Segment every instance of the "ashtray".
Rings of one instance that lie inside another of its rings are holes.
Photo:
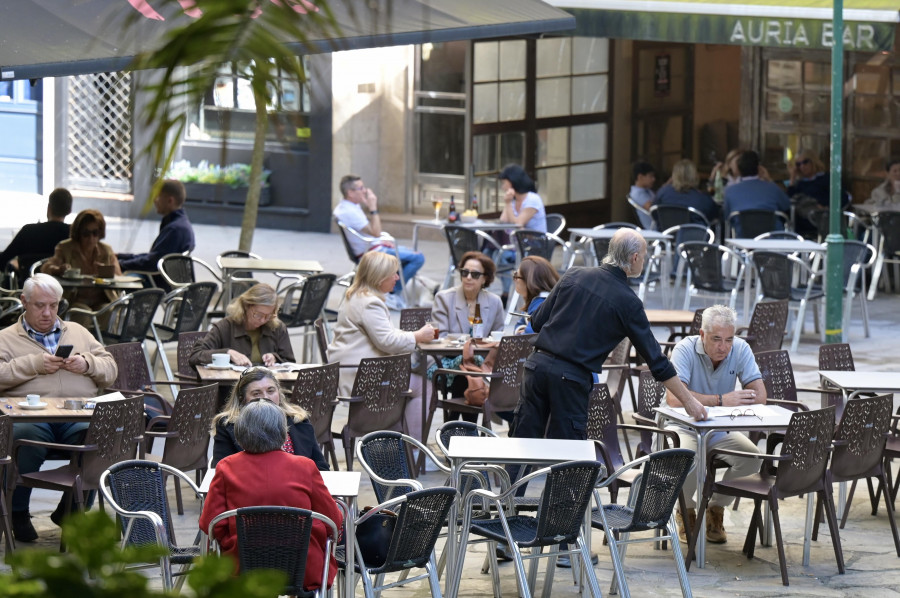
[[[68,399],[64,401],[63,408],[69,410],[79,410],[84,409],[84,401],[76,399]]]

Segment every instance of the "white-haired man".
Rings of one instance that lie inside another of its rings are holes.
[[[21,298],[25,311],[16,323],[0,331],[0,391],[7,397],[24,397],[30,393],[50,397],[86,398],[96,396],[99,389],[111,385],[117,377],[117,367],[112,355],[84,328],[77,323],[60,321],[57,314],[63,290],[56,278],[46,274],[36,274],[25,282]],[[14,438],[70,444],[82,444],[88,423],[15,423]],[[18,541],[31,542],[38,538],[30,519],[29,507],[31,488],[17,487],[13,493],[11,514],[14,536]],[[23,446],[18,451],[17,469],[21,473],[31,473],[40,469],[48,453],[47,449]],[[59,525],[68,497],[64,497],[50,518]],[[54,355],[60,345],[73,345],[70,357],[65,358]]]
[[[726,406],[744,410],[766,402],[766,391],[762,376],[751,349],[744,340],[735,337],[736,315],[734,309],[721,305],[715,305],[704,310],[700,334],[684,338],[673,349],[672,360],[679,377],[697,401],[708,406]],[[713,543],[725,543],[727,539],[723,521],[724,510],[734,498],[715,494],[711,498],[706,514],[706,539]],[[709,434],[707,448],[720,448],[748,452],[758,452],[757,447],[743,433],[722,431]],[[732,479],[758,473],[760,460],[727,456],[722,457],[730,466],[724,475],[725,479]],[[687,517],[690,527],[696,523],[695,495],[697,486],[696,476],[689,474],[683,489],[688,509]],[[669,427],[678,433],[681,447],[697,451],[697,437],[693,432],[672,423]],[[667,401],[670,406],[681,407],[683,402],[669,391]],[[684,537],[683,514],[678,513],[679,533]],[[741,383],[742,388],[736,390],[736,381]],[[697,455],[698,460],[707,456]]]

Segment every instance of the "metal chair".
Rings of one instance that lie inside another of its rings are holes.
[[[818,351],[818,370],[855,371],[855,366],[850,345],[846,343],[821,344]],[[823,392],[821,396],[821,406],[827,406],[835,403],[837,410],[839,418],[843,408],[843,396],[841,391],[820,377],[820,385],[831,392]]]
[[[686,242],[680,245],[680,255],[687,265],[688,272],[683,310],[689,309],[692,296],[695,292],[699,296],[703,294],[714,296],[724,294],[729,296],[729,306],[734,308],[738,292],[744,279],[744,267],[743,262],[736,252],[725,246],[701,242]],[[725,273],[726,269],[732,263],[740,264],[736,278],[732,278]]]
[[[563,232],[566,226],[566,219],[562,214],[552,213],[546,213],[545,215],[547,231],[559,237]]]
[[[900,212],[886,211],[878,213],[876,223],[879,234],[879,239],[877,251],[877,257],[873,270],[872,279],[868,293],[868,300],[874,300],[879,283],[888,264],[894,264],[894,285],[900,288],[900,237]],[[883,282],[886,290],[891,288],[886,277]]]
[[[154,288],[140,290],[122,296],[98,310],[94,311],[74,307],[69,310],[69,314],[79,313],[92,319],[95,337],[103,344],[128,342],[143,342],[146,338],[158,307],[164,295],[163,290]],[[100,320],[106,318],[106,330],[101,327]]]
[[[736,334],[746,341],[754,353],[765,351],[780,350],[783,343],[789,312],[789,301],[785,299],[780,301],[758,302],[754,307],[749,326],[736,329]]]
[[[12,419],[9,415],[0,414],[0,527],[0,534],[5,535],[6,551],[7,555],[15,550],[15,541],[12,533],[10,516],[6,496],[6,484],[1,480],[9,480],[12,475],[13,464],[12,457],[13,434]]]
[[[336,276],[332,274],[320,274],[307,277],[300,282],[289,285],[283,290],[284,298],[278,316],[288,328],[303,327],[303,362],[313,362],[313,345],[309,341],[309,336],[316,333],[312,326],[317,318],[322,317],[331,289],[335,282]]]
[[[332,467],[337,470],[338,466],[333,435],[331,431],[335,407],[338,403],[337,397],[339,381],[339,363],[332,363],[316,367],[302,369],[298,371],[291,390],[290,401],[305,409],[309,415],[310,422],[313,426],[317,442],[325,449],[326,455],[330,455]]]
[[[604,531],[608,544],[614,572],[610,593],[614,595],[616,585],[622,598],[629,598],[630,594],[624,574],[623,562],[628,543],[670,540],[673,546],[672,552],[683,597],[688,597],[692,595],[673,515],[674,506],[681,496],[684,481],[694,468],[695,451],[676,448],[653,453],[626,464],[597,486],[598,490],[616,483],[620,476],[640,471],[640,481],[630,495],[627,505],[603,504],[597,491],[593,494],[597,506],[592,512],[592,527]],[[664,531],[664,535],[632,539],[631,532]]]
[[[763,240],[767,239],[780,240],[796,240],[800,241],[804,240],[802,235],[795,232],[784,230],[786,231],[774,231],[763,233],[754,237],[754,240]]]
[[[635,424],[647,427],[657,427],[655,409],[661,405],[665,399],[667,391],[663,383],[657,381],[649,370],[640,371],[638,392],[637,409],[631,414]],[[635,458],[653,453],[653,435],[648,432],[642,432],[641,437],[635,452]]]
[[[163,365],[167,378],[173,380],[172,370],[165,354],[164,343],[176,341],[180,333],[187,332],[200,331],[204,324],[209,306],[217,289],[216,283],[210,282],[199,282],[188,284],[174,290],[165,296],[162,301],[163,317],[160,322],[151,323],[150,330],[158,348],[153,363],[161,356]]]
[[[113,464],[101,474],[99,484],[103,497],[118,516],[122,531],[122,548],[129,546],[158,546],[164,551],[157,564],[147,564],[135,568],[160,567],[164,589],[168,591],[180,589],[186,574],[194,560],[201,555],[199,545],[181,546],[177,544],[165,486],[165,476],[170,475],[177,480],[183,480],[194,492],[197,498],[202,499],[199,489],[188,476],[177,469],[163,464],[142,460],[127,460]],[[180,571],[172,572],[172,565],[181,565]],[[175,586],[172,577],[176,575],[181,576]]]
[[[511,231],[510,236],[513,245],[515,246],[517,254],[517,264],[522,258],[533,255],[543,257],[552,263],[554,250],[559,247],[565,251],[568,244],[555,234],[523,229]]]
[[[306,598],[323,598],[330,595],[329,583],[331,560],[335,558],[335,550],[339,537],[338,526],[328,517],[311,510],[285,506],[254,506],[229,510],[216,516],[211,522],[208,531],[208,536],[212,537],[215,526],[227,519],[233,518],[237,536],[237,549],[240,572],[262,569],[275,569],[285,573],[288,581],[281,593]],[[326,526],[327,537],[321,575],[316,578],[321,581],[318,590],[305,590],[304,585],[311,534],[315,520]]]
[[[731,237],[754,238],[766,233],[789,228],[790,220],[788,215],[780,211],[773,211],[762,209],[752,209],[732,212],[728,215],[726,222],[731,229]]]
[[[354,274],[362,254],[357,255],[350,242],[350,238],[356,238],[365,242],[369,246],[376,243],[392,244],[394,248],[393,254],[400,263],[400,257],[394,237],[383,231],[379,237],[373,237],[356,230],[337,220],[334,220],[341,234],[345,249],[348,257],[354,265]],[[401,267],[398,271],[400,278],[401,288],[405,291],[407,285],[413,281],[406,281]]]
[[[715,234],[711,229],[699,224],[681,224],[669,228],[663,231],[663,234],[670,235],[672,239],[670,246],[674,249],[671,253],[672,265],[668,270],[675,275],[673,294],[677,294],[684,276],[684,261],[680,259],[681,245],[686,242],[697,241],[714,244]],[[648,248],[648,256],[652,263],[665,258],[662,249],[664,245],[661,241],[655,241],[653,245],[654,249],[651,254]]]
[[[677,225],[688,224],[699,224],[709,228],[710,224],[708,218],[700,211],[695,208],[687,206],[665,205],[655,205],[650,208],[650,212],[658,226],[658,230],[665,230]]]
[[[431,307],[423,307],[421,308],[408,308],[401,310],[399,325],[400,330],[413,332],[419,330],[431,317]]]
[[[443,227],[443,235],[447,241],[450,253],[450,262],[442,285],[442,289],[450,288],[452,281],[452,277],[464,254],[470,251],[482,251],[486,253],[500,253],[504,248],[492,237],[483,231],[459,225],[447,225]],[[497,275],[509,277],[514,267],[506,266],[499,269]]]
[[[380,503],[410,492],[423,489],[423,485],[416,480],[416,468],[412,465],[411,454],[412,449],[421,451],[442,471],[449,475],[451,469],[438,459],[427,446],[410,436],[397,432],[380,430],[371,432],[360,438],[355,447],[356,456],[362,468],[369,477],[375,493],[376,500]]]
[[[160,458],[161,463],[183,472],[196,471],[197,483],[201,480],[207,469],[211,422],[217,411],[218,405],[218,384],[212,384],[204,386],[184,389],[179,394],[173,406],[171,415],[163,415],[152,418],[148,424],[145,436],[148,452],[155,438],[164,439],[163,453]],[[175,485],[177,510],[179,515],[184,514],[180,481],[176,476]]]
[[[590,506],[593,489],[605,468],[598,461],[570,461],[539,470],[522,478],[505,491],[498,494],[487,490],[472,490],[466,498],[458,564],[448,595],[455,595],[464,563],[469,535],[474,534],[490,541],[488,552],[491,559],[495,595],[499,595],[499,576],[497,572],[495,548],[497,542],[507,543],[513,555],[520,595],[526,598],[532,597],[537,568],[532,566],[527,576],[523,561],[550,557],[544,594],[548,595],[553,582],[553,571],[560,544],[569,545],[563,553],[578,557],[594,598],[600,598],[601,594],[582,527],[587,510]],[[523,486],[538,478],[545,478],[536,515],[507,515],[504,505]],[[496,516],[485,519],[473,520],[473,505],[475,500],[487,500],[495,507]],[[531,554],[522,556],[522,548],[532,548]],[[541,550],[545,547],[551,548],[547,554]]]
[[[793,413],[785,437],[780,455],[750,453],[721,449],[711,449],[707,456],[708,470],[701,503],[698,512],[705,512],[712,494],[717,493],[753,500],[755,505],[743,550],[749,559],[753,557],[757,533],[763,528],[762,502],[766,501],[772,516],[783,585],[789,585],[779,511],[780,500],[788,497],[816,493],[823,502],[839,572],[844,574],[844,563],[827,464],[835,425],[834,407],[819,410]],[[716,482],[716,457],[724,454],[764,460],[760,474]],[[689,569],[694,554],[697,540],[701,526],[697,525],[692,534],[686,562]],[[774,475],[770,474],[768,464],[779,463]],[[804,554],[809,555],[805,545]]]
[[[24,308],[19,298],[10,296],[2,296],[0,299],[0,328],[2,328],[15,323],[23,312]]]
[[[329,342],[327,329],[323,318],[319,318],[314,321],[314,326],[316,333],[316,343],[318,347],[322,363],[327,363],[328,359],[327,352],[327,347]]]
[[[794,255],[765,251],[754,251],[751,256],[759,287],[758,301],[763,299],[786,300],[796,305],[796,313],[791,346],[791,351],[796,351],[799,345],[799,338],[802,333],[807,306],[813,302],[818,302],[819,310],[814,311],[816,331],[819,329],[819,311],[821,311],[824,294],[821,286],[816,284],[816,274],[805,261]]]
[[[217,282],[221,284],[222,280],[219,274],[210,264],[199,258],[179,253],[164,255],[158,262],[157,267],[160,274],[164,280],[171,288],[176,289],[197,282],[196,271],[196,266],[200,266]]]
[[[861,310],[865,337],[869,339],[869,331],[868,310],[866,296],[866,271],[872,267],[877,257],[877,251],[873,246],[859,241],[845,240],[843,244],[843,267],[842,265],[844,299],[842,323],[842,341],[847,342],[849,338],[849,329],[853,299],[858,296]]]
[[[567,249],[568,257],[564,259],[564,264],[565,268],[571,267],[578,256],[582,256],[582,261],[584,265],[599,264],[608,251],[609,239],[592,239],[587,237],[579,236],[569,243]],[[634,230],[639,230],[638,226],[629,222],[610,222],[595,226],[594,225],[593,230],[607,229],[630,228]]]
[[[635,210],[635,214],[638,220],[638,222],[642,224],[646,222],[653,222],[651,211],[640,204],[629,195],[627,195],[626,198],[628,204]]]
[[[350,397],[339,397],[349,403],[347,422],[340,433],[343,442],[348,472],[353,470],[353,450],[356,439],[376,430],[408,431],[404,415],[404,409],[410,397],[409,387],[410,373],[410,354],[404,353],[399,355],[362,359],[359,364]]]
[[[113,356],[117,367],[117,378],[106,391],[113,392],[119,392],[130,395],[140,394],[143,398],[145,412],[152,417],[158,415],[172,415],[172,406],[164,397],[155,390],[155,385],[160,382],[152,379],[149,361],[141,343],[134,342],[110,345],[105,348]],[[166,381],[165,383],[181,384],[181,382]]]

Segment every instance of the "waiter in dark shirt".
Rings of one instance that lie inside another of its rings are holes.
[[[639,233],[631,229],[619,229],[611,239],[608,254],[599,268],[570,268],[560,280],[532,318],[532,327],[539,334],[534,342],[535,352],[526,360],[519,407],[514,424],[513,437],[533,438],[586,439],[588,397],[593,383],[592,372],[600,372],[609,353],[627,336],[648,365],[655,378],[677,397],[693,418],[703,420],[707,418],[707,411],[679,379],[673,366],[662,353],[659,344],[653,335],[642,303],[629,286],[627,278],[641,276],[647,252],[647,243]]]
[[[31,266],[38,260],[53,256],[57,244],[70,237],[70,226],[63,221],[71,212],[73,201],[71,193],[66,188],[57,188],[50,193],[47,210],[47,222],[24,225],[6,249],[0,255],[0,267],[5,269],[8,263],[16,271],[20,285],[28,278]]]

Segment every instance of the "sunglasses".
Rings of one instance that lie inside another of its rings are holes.
[[[484,274],[483,272],[475,271],[464,269],[459,269],[460,276],[463,278],[469,277],[475,280],[479,280]]]
[[[805,159],[794,162],[797,167],[802,166],[809,164],[811,161],[808,159]]]

